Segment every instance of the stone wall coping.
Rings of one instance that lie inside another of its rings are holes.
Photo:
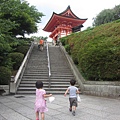
[[[120,86],[120,81],[84,81],[84,84],[94,85],[92,84],[97,85],[107,85]]]

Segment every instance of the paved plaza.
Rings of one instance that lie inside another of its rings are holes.
[[[82,100],[79,104],[76,111],[76,115],[74,117],[72,114],[68,109],[69,107],[68,98],[68,94],[65,98],[63,95],[53,95],[55,98],[55,100],[51,103],[50,104],[47,97],[47,106],[49,110],[49,111],[45,113],[45,120],[120,120],[120,99],[112,99],[108,98],[91,96],[85,95],[81,95],[81,100]],[[35,95],[26,95],[19,97],[18,95],[17,97],[13,95],[10,95],[6,96],[0,96],[0,120],[35,120],[34,103],[35,99]]]

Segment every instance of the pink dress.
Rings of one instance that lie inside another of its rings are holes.
[[[43,96],[45,93],[46,95],[46,91],[43,89],[36,89],[36,94],[35,107],[35,112],[41,112],[39,113],[48,111],[48,110],[46,106],[46,102]]]

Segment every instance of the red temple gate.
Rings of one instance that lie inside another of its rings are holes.
[[[69,35],[73,32],[76,32],[75,28],[77,28],[77,31],[81,31],[81,27],[83,27],[82,23],[83,24],[87,19],[82,19],[77,17],[72,11],[69,5],[66,10],[59,14],[58,14],[54,12],[53,13],[50,19],[46,25],[43,29],[45,31],[50,32],[52,33],[48,36],[51,38],[56,41],[58,38],[59,36],[60,38],[68,35]]]

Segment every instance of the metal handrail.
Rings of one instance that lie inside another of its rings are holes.
[[[50,81],[51,73],[50,64],[50,60],[49,53],[48,42],[47,45],[47,54],[48,60],[48,64],[49,76],[49,89],[50,87]]]

